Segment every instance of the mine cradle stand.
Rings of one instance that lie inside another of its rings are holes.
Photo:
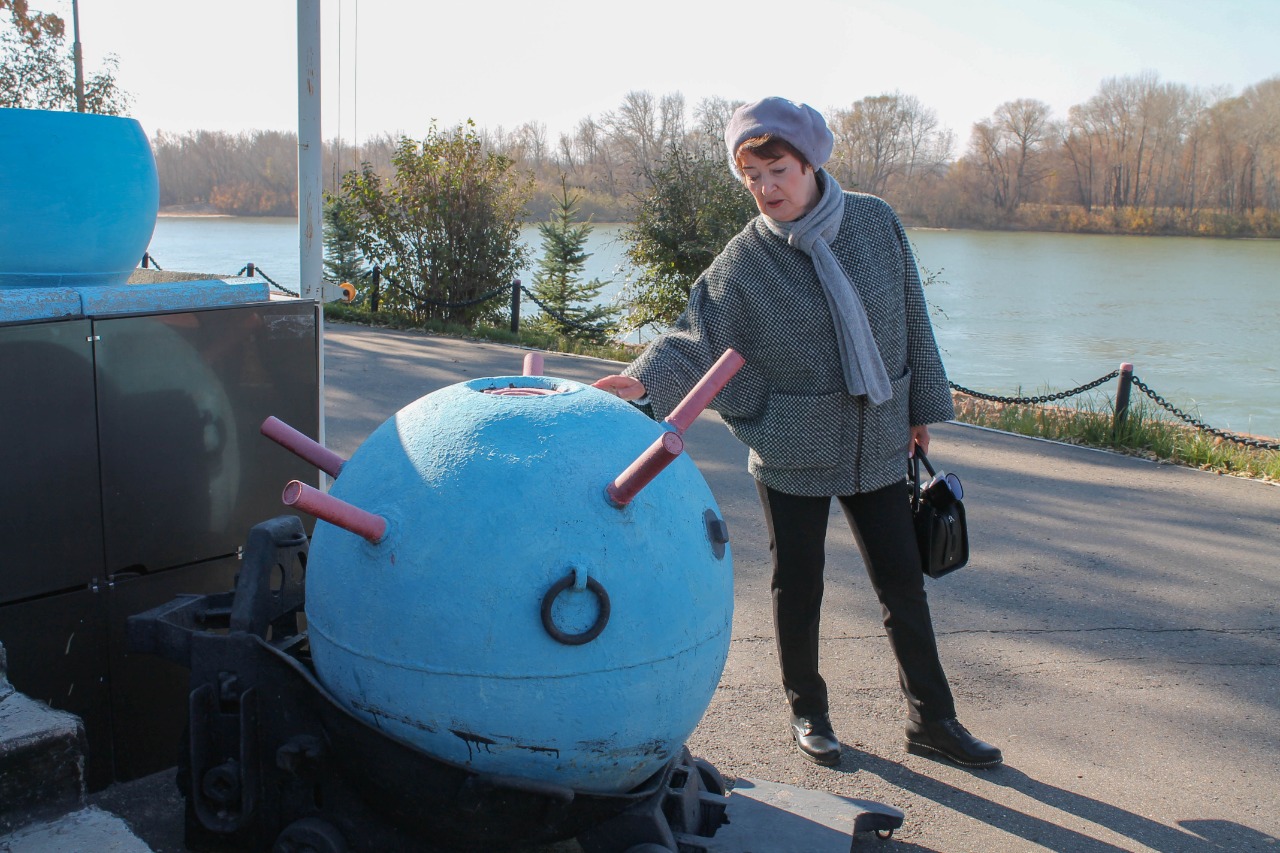
[[[194,850],[235,849],[281,853],[404,853],[444,849],[497,850],[576,838],[585,853],[707,853],[707,842],[726,820],[728,786],[714,767],[686,750],[634,790],[621,794],[586,793],[552,782],[478,772],[466,766],[435,758],[386,734],[339,705],[317,679],[310,663],[305,629],[301,626],[308,541],[298,518],[283,516],[255,525],[249,532],[234,590],[210,595],[186,595],[128,620],[130,649],[162,657],[191,670],[187,741],[178,747],[177,783],[186,800],[186,844]]]

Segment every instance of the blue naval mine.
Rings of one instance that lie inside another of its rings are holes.
[[[328,495],[291,483],[338,512],[299,506],[319,516],[311,546],[306,583],[308,630],[317,674],[336,699],[372,724],[435,757],[487,772],[554,781],[583,791],[622,792],[635,787],[677,755],[712,698],[728,654],[732,616],[732,559],[719,509],[703,477],[682,449],[680,435],[718,388],[682,418],[656,423],[614,396],[574,381],[537,376],[477,379],[445,388],[413,402],[380,426],[344,465]],[[350,524],[350,513],[371,525]]]

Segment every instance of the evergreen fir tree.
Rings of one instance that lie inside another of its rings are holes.
[[[536,328],[545,329],[567,337],[602,342],[608,339],[617,310],[607,306],[591,306],[591,302],[598,298],[606,283],[596,279],[583,284],[582,273],[590,254],[583,251],[593,229],[588,221],[577,222],[579,196],[569,191],[566,177],[561,175],[561,193],[553,199],[554,208],[548,221],[539,226],[542,242],[542,256],[538,262],[531,291],[544,310],[529,323]]]
[[[323,268],[326,279],[336,282],[349,282],[357,288],[357,299],[363,299],[368,286],[366,279],[367,270],[363,256],[357,245],[358,226],[352,219],[348,204],[340,197],[326,195],[323,211],[323,237],[324,253]]]

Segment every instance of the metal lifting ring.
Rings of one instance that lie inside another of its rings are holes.
[[[569,634],[560,630],[554,623],[552,615],[552,607],[558,595],[574,584],[575,572],[571,570],[565,577],[555,583],[544,596],[541,607],[541,617],[544,628],[552,638],[563,644],[570,645],[582,645],[595,639],[604,629],[609,619],[611,606],[609,597],[603,586],[594,577],[587,577],[586,589],[596,595],[599,605],[599,611],[595,623],[585,631],[577,634]]]

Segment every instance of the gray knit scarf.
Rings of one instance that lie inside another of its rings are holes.
[[[836,333],[847,390],[852,395],[866,395],[871,405],[878,405],[891,397],[891,387],[861,299],[828,244],[838,235],[844,212],[844,193],[837,181],[827,171],[819,169],[816,174],[822,192],[819,202],[809,213],[795,221],[785,222],[762,216],[766,226],[775,234],[811,258],[828,303]]]

